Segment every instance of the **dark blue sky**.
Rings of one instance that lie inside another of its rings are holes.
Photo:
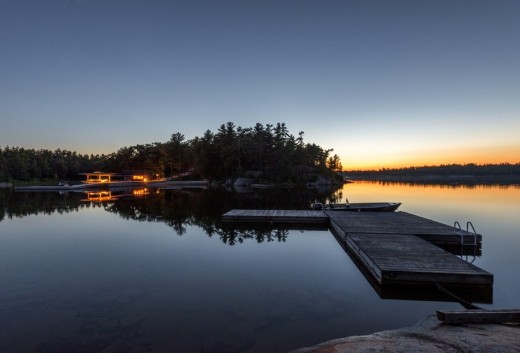
[[[244,127],[260,123],[285,122],[293,134],[304,131],[307,142],[314,142],[339,154],[345,167],[376,167],[392,165],[504,161],[520,163],[520,1],[514,1],[180,1],[122,1],[100,0],[45,1],[3,0],[0,4],[0,145],[55,149],[59,147],[86,153],[111,153],[124,146],[168,140],[172,133],[181,132],[189,139],[228,121]]]

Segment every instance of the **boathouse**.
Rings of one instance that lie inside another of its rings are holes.
[[[94,171],[96,172],[88,173],[80,173],[80,175],[82,175],[86,176],[85,184],[86,183],[90,184],[97,183],[109,183],[114,181],[114,177],[118,174],[116,173],[107,173],[99,171]]]
[[[85,183],[89,184],[121,182],[146,182],[154,180],[154,174],[149,171],[139,170],[128,170],[121,173],[109,173],[97,171],[90,173],[80,173],[80,175],[84,175],[86,178]]]

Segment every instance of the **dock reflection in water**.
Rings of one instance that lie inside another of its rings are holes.
[[[482,236],[405,212],[349,212],[286,210],[253,210],[235,209],[224,214],[222,218],[228,228],[239,227],[249,224],[284,225],[294,228],[305,227],[309,224],[328,225],[337,240],[364,274],[378,294],[383,298],[399,299],[402,295],[403,299],[455,301],[471,307],[470,301],[478,301],[484,303],[492,303],[492,293],[493,275],[464,260],[440,248],[436,244],[453,247],[459,244],[463,255],[466,248],[473,248],[473,254],[481,249]]]
[[[338,243],[349,256],[352,261],[356,266],[381,299],[407,300],[430,301],[455,302],[460,303],[461,299],[467,302],[478,303],[492,304],[493,300],[493,285],[446,283],[442,283],[442,288],[446,289],[451,295],[439,288],[435,283],[422,281],[410,282],[404,282],[382,283],[376,280],[368,269],[347,246],[343,238],[337,233],[333,232]],[[462,246],[460,251],[464,251]]]

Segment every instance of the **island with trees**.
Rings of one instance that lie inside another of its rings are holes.
[[[296,136],[290,133],[285,123],[269,124],[264,125],[259,123],[252,127],[244,128],[229,122],[220,126],[215,133],[207,129],[202,136],[187,140],[181,132],[173,133],[169,141],[144,144],[121,148],[116,152],[108,154],[83,154],[67,150],[29,149],[21,147],[0,146],[0,182],[9,183],[20,181],[32,182],[65,180],[72,181],[81,179],[80,174],[95,171],[121,172],[125,170],[147,170],[163,178],[186,176],[218,182],[240,178],[248,178],[260,183],[306,183],[324,180],[328,182],[340,181],[341,177],[336,173],[342,170],[340,158],[336,155],[331,155],[332,149],[325,149],[314,143],[305,143],[302,131]]]

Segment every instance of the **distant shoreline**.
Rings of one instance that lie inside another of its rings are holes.
[[[369,180],[416,183],[465,184],[475,185],[476,184],[500,185],[513,184],[520,184],[520,164],[505,164],[497,164],[479,165],[473,164],[459,165],[455,164],[451,165],[412,167],[392,169],[370,170],[353,170],[340,172],[345,179],[354,180]]]
[[[352,175],[347,179],[354,181],[358,180],[371,181],[401,182],[426,184],[430,183],[443,184],[470,184],[468,185],[485,184],[512,185],[516,185],[520,184],[520,176],[485,176],[463,175],[435,175],[413,176],[403,176],[387,175],[381,174],[383,175],[359,176]]]

